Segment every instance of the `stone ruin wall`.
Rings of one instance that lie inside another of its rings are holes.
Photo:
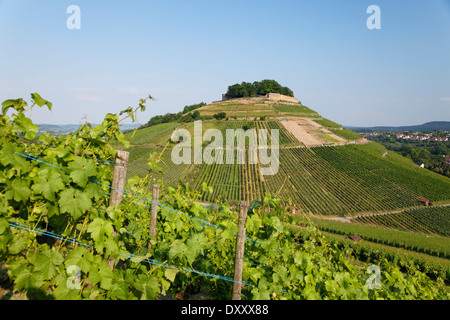
[[[277,101],[285,101],[293,103],[298,103],[298,101],[296,98],[285,95],[284,95],[277,93],[269,93],[264,96],[259,96],[259,98],[267,99]],[[222,97],[222,101],[228,100],[225,96],[225,94],[223,94]]]
[[[298,103],[298,101],[296,98],[285,95],[284,95],[277,93],[268,93],[266,96],[267,99],[281,101],[287,101],[289,102]]]

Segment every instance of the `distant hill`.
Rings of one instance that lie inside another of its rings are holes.
[[[76,131],[79,128],[80,124],[64,124],[59,125],[49,124],[38,124],[39,128],[39,133],[46,133],[44,132],[50,133],[56,135],[60,135],[72,133]],[[140,126],[141,125],[135,124],[122,124],[121,128],[122,130],[123,131],[133,129]],[[93,124],[94,127],[98,124]]]
[[[450,121],[434,121],[428,122],[420,125],[389,127],[391,126],[384,126],[366,127],[362,127],[347,126],[345,127],[353,131],[360,132],[383,131],[412,131],[435,130],[439,130],[441,129],[446,130],[450,130]]]

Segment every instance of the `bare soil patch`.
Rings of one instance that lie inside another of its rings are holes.
[[[318,146],[322,146],[323,144],[319,139],[315,137],[307,131],[304,127],[305,126],[298,124],[303,120],[298,120],[294,121],[290,120],[282,120],[284,121],[280,121],[286,129],[292,133],[298,141],[302,143],[306,146],[309,147]]]

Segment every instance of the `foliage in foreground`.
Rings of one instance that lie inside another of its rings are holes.
[[[111,141],[125,142],[119,127],[119,116],[124,113],[131,117],[137,109],[146,109],[144,99],[134,111],[130,108],[118,115],[108,114],[99,126],[81,125],[76,133],[58,137],[46,134],[37,137],[37,127],[25,116],[27,104],[23,99],[4,101],[0,121],[0,257],[15,290],[26,293],[29,299],[156,299],[164,297],[188,297],[196,293],[202,293],[213,299],[229,299],[231,295],[237,225],[237,213],[226,203],[221,203],[215,208],[205,208],[196,201],[201,194],[183,185],[163,191],[158,212],[157,235],[152,240],[149,236],[149,204],[150,188],[147,177],[130,179],[123,202],[115,208],[108,205],[112,171],[108,161],[113,161],[116,151],[111,145]],[[366,274],[349,263],[349,253],[328,242],[314,226],[310,225],[302,231],[301,239],[284,227],[287,217],[279,199],[266,194],[263,203],[253,203],[246,222],[246,235],[250,240],[246,241],[243,281],[243,299],[449,299],[441,280],[432,281],[412,266],[407,277],[397,267],[385,261],[381,267],[381,289],[370,289],[365,280],[372,274]],[[35,93],[32,97],[33,105],[52,107],[50,103]],[[155,169],[155,160],[148,166]],[[204,184],[204,190],[211,190]]]

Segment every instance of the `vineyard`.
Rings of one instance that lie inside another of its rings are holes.
[[[367,187],[372,189],[378,194],[383,194],[388,199],[390,198],[392,202],[388,204],[388,208],[401,208],[413,204],[413,200],[420,196],[425,197],[435,202],[437,202],[450,199],[450,181],[448,178],[438,175],[414,165],[411,161],[395,153],[390,153],[385,157],[382,156],[386,149],[382,146],[375,143],[360,145],[349,145],[341,147],[317,148],[313,149],[319,156],[330,163],[336,168],[347,174],[353,174],[356,179]],[[396,202],[393,198],[397,198]]]
[[[450,206],[445,207],[427,207],[404,211],[405,212],[378,215],[362,216],[352,220],[357,223],[361,223],[381,226],[394,229],[415,232],[432,235],[438,235],[446,237],[450,237]]]
[[[251,203],[247,215],[242,281],[242,299],[449,299],[449,293],[441,278],[432,280],[411,264],[405,273],[396,265],[387,261],[381,262],[380,286],[375,288],[368,285],[370,275],[351,264],[352,250],[342,250],[323,236],[311,222],[306,227],[291,229],[285,227],[296,223],[280,198],[257,190],[264,182],[254,183],[253,177],[258,175],[257,167],[231,166],[224,170],[203,165],[197,174],[202,174],[201,191],[184,184],[163,187],[160,195],[153,199],[151,195],[152,180],[149,174],[132,176],[121,190],[112,187],[113,168],[121,167],[113,143],[129,144],[119,129],[119,115],[107,114],[103,123],[95,127],[84,123],[75,133],[57,137],[47,134],[37,136],[37,128],[25,114],[32,106],[51,108],[53,104],[33,93],[31,107],[22,99],[2,102],[0,165],[0,268],[6,272],[9,280],[0,284],[11,291],[25,294],[27,299],[89,299],[94,300],[117,299],[193,299],[200,294],[210,299],[229,299],[233,282],[236,238],[244,236],[237,233],[238,215],[228,203],[215,199],[217,206],[204,207],[198,202],[226,182],[224,177],[248,177],[247,184],[236,184],[239,189],[223,185],[221,190],[233,190],[235,196],[262,199]],[[160,158],[146,158],[147,173],[163,171]],[[150,211],[155,207],[157,215],[155,235],[150,235]],[[120,112],[126,119],[139,110],[145,110],[146,99],[140,101],[138,108]],[[122,195],[121,203],[111,205],[112,193]],[[333,200],[330,205],[350,205],[349,201]],[[341,186],[336,181],[326,185],[322,177],[324,188]],[[177,173],[187,170],[187,178],[195,168],[186,167]],[[293,149],[292,156],[298,156],[305,150]],[[135,154],[132,159],[137,162],[146,156]],[[364,208],[365,203],[361,200],[355,208]],[[212,189],[205,181],[214,182]]]
[[[150,173],[150,177],[154,182],[158,181],[167,186],[174,186],[180,181],[188,183],[199,191],[202,183],[205,182],[213,188],[213,194],[205,193],[202,196],[202,201],[211,202],[215,199],[220,198],[231,201],[262,199],[266,191],[265,183],[261,177],[259,164],[250,164],[247,162],[241,165],[237,163],[237,152],[235,152],[233,164],[226,164],[225,157],[225,153],[223,149],[218,151],[218,156],[223,160],[223,164],[208,164],[204,163],[200,164],[185,164],[175,165],[171,159],[172,145],[167,148],[150,148],[137,145],[129,149],[130,153],[130,171],[131,175],[145,176],[146,172],[146,167],[150,154],[154,153],[158,155],[161,161],[162,172],[154,172]],[[227,129],[241,129],[246,126],[255,130],[258,137],[259,130],[264,129],[268,131],[267,140],[262,142],[270,147],[272,139],[270,134],[270,130],[275,129],[279,130],[279,144],[285,146],[291,146],[300,144],[290,132],[289,132],[277,121],[228,121],[219,127],[225,137]],[[188,124],[187,129],[193,132],[193,126]],[[192,153],[191,163],[194,163],[194,156]],[[248,160],[248,151],[244,157]],[[165,138],[159,138],[160,141]],[[194,155],[197,157],[202,155]]]
[[[450,283],[450,260],[445,258],[416,251],[412,251],[403,247],[387,245],[387,241],[368,241],[363,234],[363,241],[355,241],[349,238],[352,230],[348,229],[344,232],[334,229],[332,224],[327,224],[328,231],[324,228],[319,227],[320,223],[327,222],[322,219],[317,221],[314,217],[312,220],[316,226],[320,228],[326,238],[342,250],[346,250],[350,249],[353,253],[355,259],[361,267],[368,264],[375,263],[386,260],[400,267],[403,272],[407,272],[410,265],[415,265],[420,271],[425,273],[432,279],[442,278],[448,286]],[[305,225],[304,220],[301,216],[295,216],[294,218],[297,224]],[[337,224],[338,228],[344,224]]]
[[[375,143],[305,148],[296,140],[294,136],[277,121],[223,121],[216,124],[208,123],[204,129],[216,127],[225,135],[228,129],[237,129],[248,128],[255,129],[257,133],[262,129],[268,130],[269,135],[263,143],[270,146],[271,142],[270,129],[279,129],[279,171],[274,175],[261,176],[261,164],[238,164],[236,156],[233,164],[226,164],[224,150],[218,150],[218,156],[225,164],[194,164],[194,155],[192,155],[192,164],[175,165],[171,160],[172,144],[152,148],[137,144],[130,149],[130,174],[146,175],[146,167],[150,154],[155,153],[160,157],[163,172],[150,173],[151,178],[168,186],[173,186],[180,182],[189,183],[192,187],[201,192],[201,183],[205,182],[213,188],[213,194],[203,192],[201,201],[210,202],[220,197],[229,201],[250,200],[262,200],[266,192],[276,194],[283,199],[283,203],[295,206],[301,212],[321,216],[344,216],[401,210],[420,206],[418,199],[424,197],[437,204],[450,200],[450,180],[413,165],[413,163],[394,153],[390,153],[384,158],[385,149]],[[168,141],[170,137],[162,129],[157,141]],[[193,124],[187,124],[185,128],[193,132]],[[316,120],[331,126],[326,119]],[[151,143],[153,136],[149,137],[147,144]],[[142,137],[137,139],[142,143]]]
[[[395,230],[378,225],[376,226],[370,224],[356,223],[343,223],[336,221],[321,219],[313,219],[315,225],[321,230],[333,233],[349,236],[356,234],[362,236],[364,240],[387,245],[393,247],[403,248],[408,250],[425,253],[431,255],[448,259],[450,258],[450,237],[431,236],[424,234],[406,231]]]

